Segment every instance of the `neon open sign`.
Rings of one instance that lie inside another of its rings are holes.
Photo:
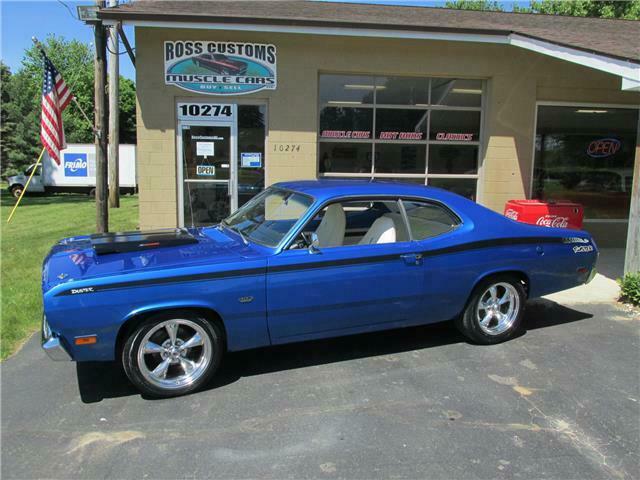
[[[600,139],[594,140],[587,146],[587,154],[594,158],[602,158],[611,156],[618,152],[621,146],[621,142],[619,140],[612,138],[604,138]]]

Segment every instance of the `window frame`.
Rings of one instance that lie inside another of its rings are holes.
[[[319,72],[317,97],[318,107],[318,122],[316,156],[316,178],[356,178],[379,179],[421,179],[424,185],[429,185],[429,179],[443,178],[450,179],[475,179],[475,202],[479,201],[481,192],[482,162],[484,150],[483,146],[486,98],[487,94],[487,81],[483,78],[456,78],[463,80],[475,80],[481,82],[481,99],[480,106],[467,107],[463,106],[451,106],[432,103],[432,84],[434,79],[451,77],[405,75],[332,72]],[[335,107],[372,109],[372,130],[370,139],[346,139],[326,138],[320,137],[319,120],[320,113],[324,107]],[[424,140],[382,140],[376,138],[376,117],[377,109],[421,110],[427,112],[426,136]],[[363,143],[371,145],[371,171],[366,173],[334,172],[320,172],[320,149],[321,143]],[[371,104],[361,104],[355,105],[348,102],[321,103],[320,98],[320,79],[322,75],[331,76],[338,76],[361,75],[372,77],[374,82],[373,99]],[[480,121],[478,139],[473,141],[442,141],[430,139],[431,118],[431,111],[469,111],[480,112]],[[392,173],[376,172],[376,144],[398,144],[409,145],[414,144],[425,145],[425,171],[421,173]],[[449,173],[433,174],[429,173],[429,147],[431,145],[472,145],[478,148],[476,174],[461,174]],[[428,104],[413,105],[377,104],[377,83],[379,78],[390,77],[417,78],[429,80]]]
[[[405,218],[405,222],[408,230],[411,241],[420,242],[427,241],[450,233],[462,227],[463,221],[455,212],[442,202],[437,202],[429,200],[420,200],[413,198],[405,197],[401,197],[400,202],[402,207],[402,211]],[[421,239],[416,239],[414,236],[406,209],[404,205],[405,201],[409,202],[424,203],[422,204],[432,205],[440,208],[450,215],[452,219],[456,221],[456,224],[446,231],[434,236]]]
[[[349,195],[332,198],[323,202],[315,209],[309,209],[305,214],[309,216],[306,220],[299,222],[299,226],[294,226],[289,232],[290,237],[287,239],[283,239],[282,245],[276,253],[277,254],[291,250],[291,246],[308,224],[310,224],[320,211],[332,204],[350,201],[396,201],[405,226],[409,235],[409,241],[393,242],[395,244],[421,242],[429,240],[452,232],[462,227],[464,222],[460,216],[447,205],[440,201],[417,196],[392,194],[390,195],[379,194],[377,195]],[[421,240],[414,239],[404,205],[402,201],[413,201],[432,204],[442,208],[458,221],[457,225],[452,229],[440,235]],[[321,249],[332,248],[351,247],[364,246],[356,244],[357,245],[344,245],[333,247],[324,247]],[[385,244],[377,244],[365,245],[370,247],[380,245],[380,246],[391,245],[387,243]]]
[[[270,190],[272,191],[277,190],[282,192],[293,193],[309,198],[311,202],[309,206],[303,214],[298,218],[287,232],[283,236],[275,246],[266,244],[251,237],[247,236],[247,240],[254,244],[277,251],[284,242],[287,241],[287,237],[295,230],[298,224],[300,224],[312,209],[313,205],[316,201],[315,197],[307,193],[275,185],[270,185],[264,189],[243,205],[231,213],[223,219],[224,223],[227,228],[231,226],[226,224],[226,220],[237,213],[240,209],[250,205],[253,202],[261,195],[266,195],[266,192]]]

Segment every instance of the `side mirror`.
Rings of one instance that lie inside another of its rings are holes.
[[[310,254],[315,254],[320,253],[319,244],[319,239],[317,233],[313,232],[311,234],[311,242],[308,248],[308,250]]]

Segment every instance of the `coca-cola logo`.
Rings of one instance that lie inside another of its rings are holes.
[[[588,155],[594,158],[603,158],[608,157],[613,155],[618,152],[622,144],[619,140],[612,138],[604,138],[602,139],[593,140],[588,146],[587,151]]]
[[[536,222],[536,225],[540,226],[556,228],[568,228],[569,218],[556,215],[547,214],[538,218]]]
[[[519,212],[515,210],[511,209],[507,209],[505,212],[505,216],[513,220],[518,220]]]

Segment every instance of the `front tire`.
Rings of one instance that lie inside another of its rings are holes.
[[[11,194],[15,199],[19,199],[19,198],[22,193],[24,187],[21,185],[13,185],[10,190]]]
[[[175,311],[155,315],[142,322],[128,337],[122,352],[122,362],[126,373],[130,380],[142,393],[155,397],[173,397],[193,392],[207,382],[218,368],[222,357],[224,345],[221,328],[217,324],[189,311]]]
[[[456,322],[457,328],[468,338],[472,341],[479,344],[495,344],[503,342],[515,336],[521,326],[526,298],[524,287],[520,279],[512,275],[498,275],[486,279],[480,282],[473,291],[463,314]]]

